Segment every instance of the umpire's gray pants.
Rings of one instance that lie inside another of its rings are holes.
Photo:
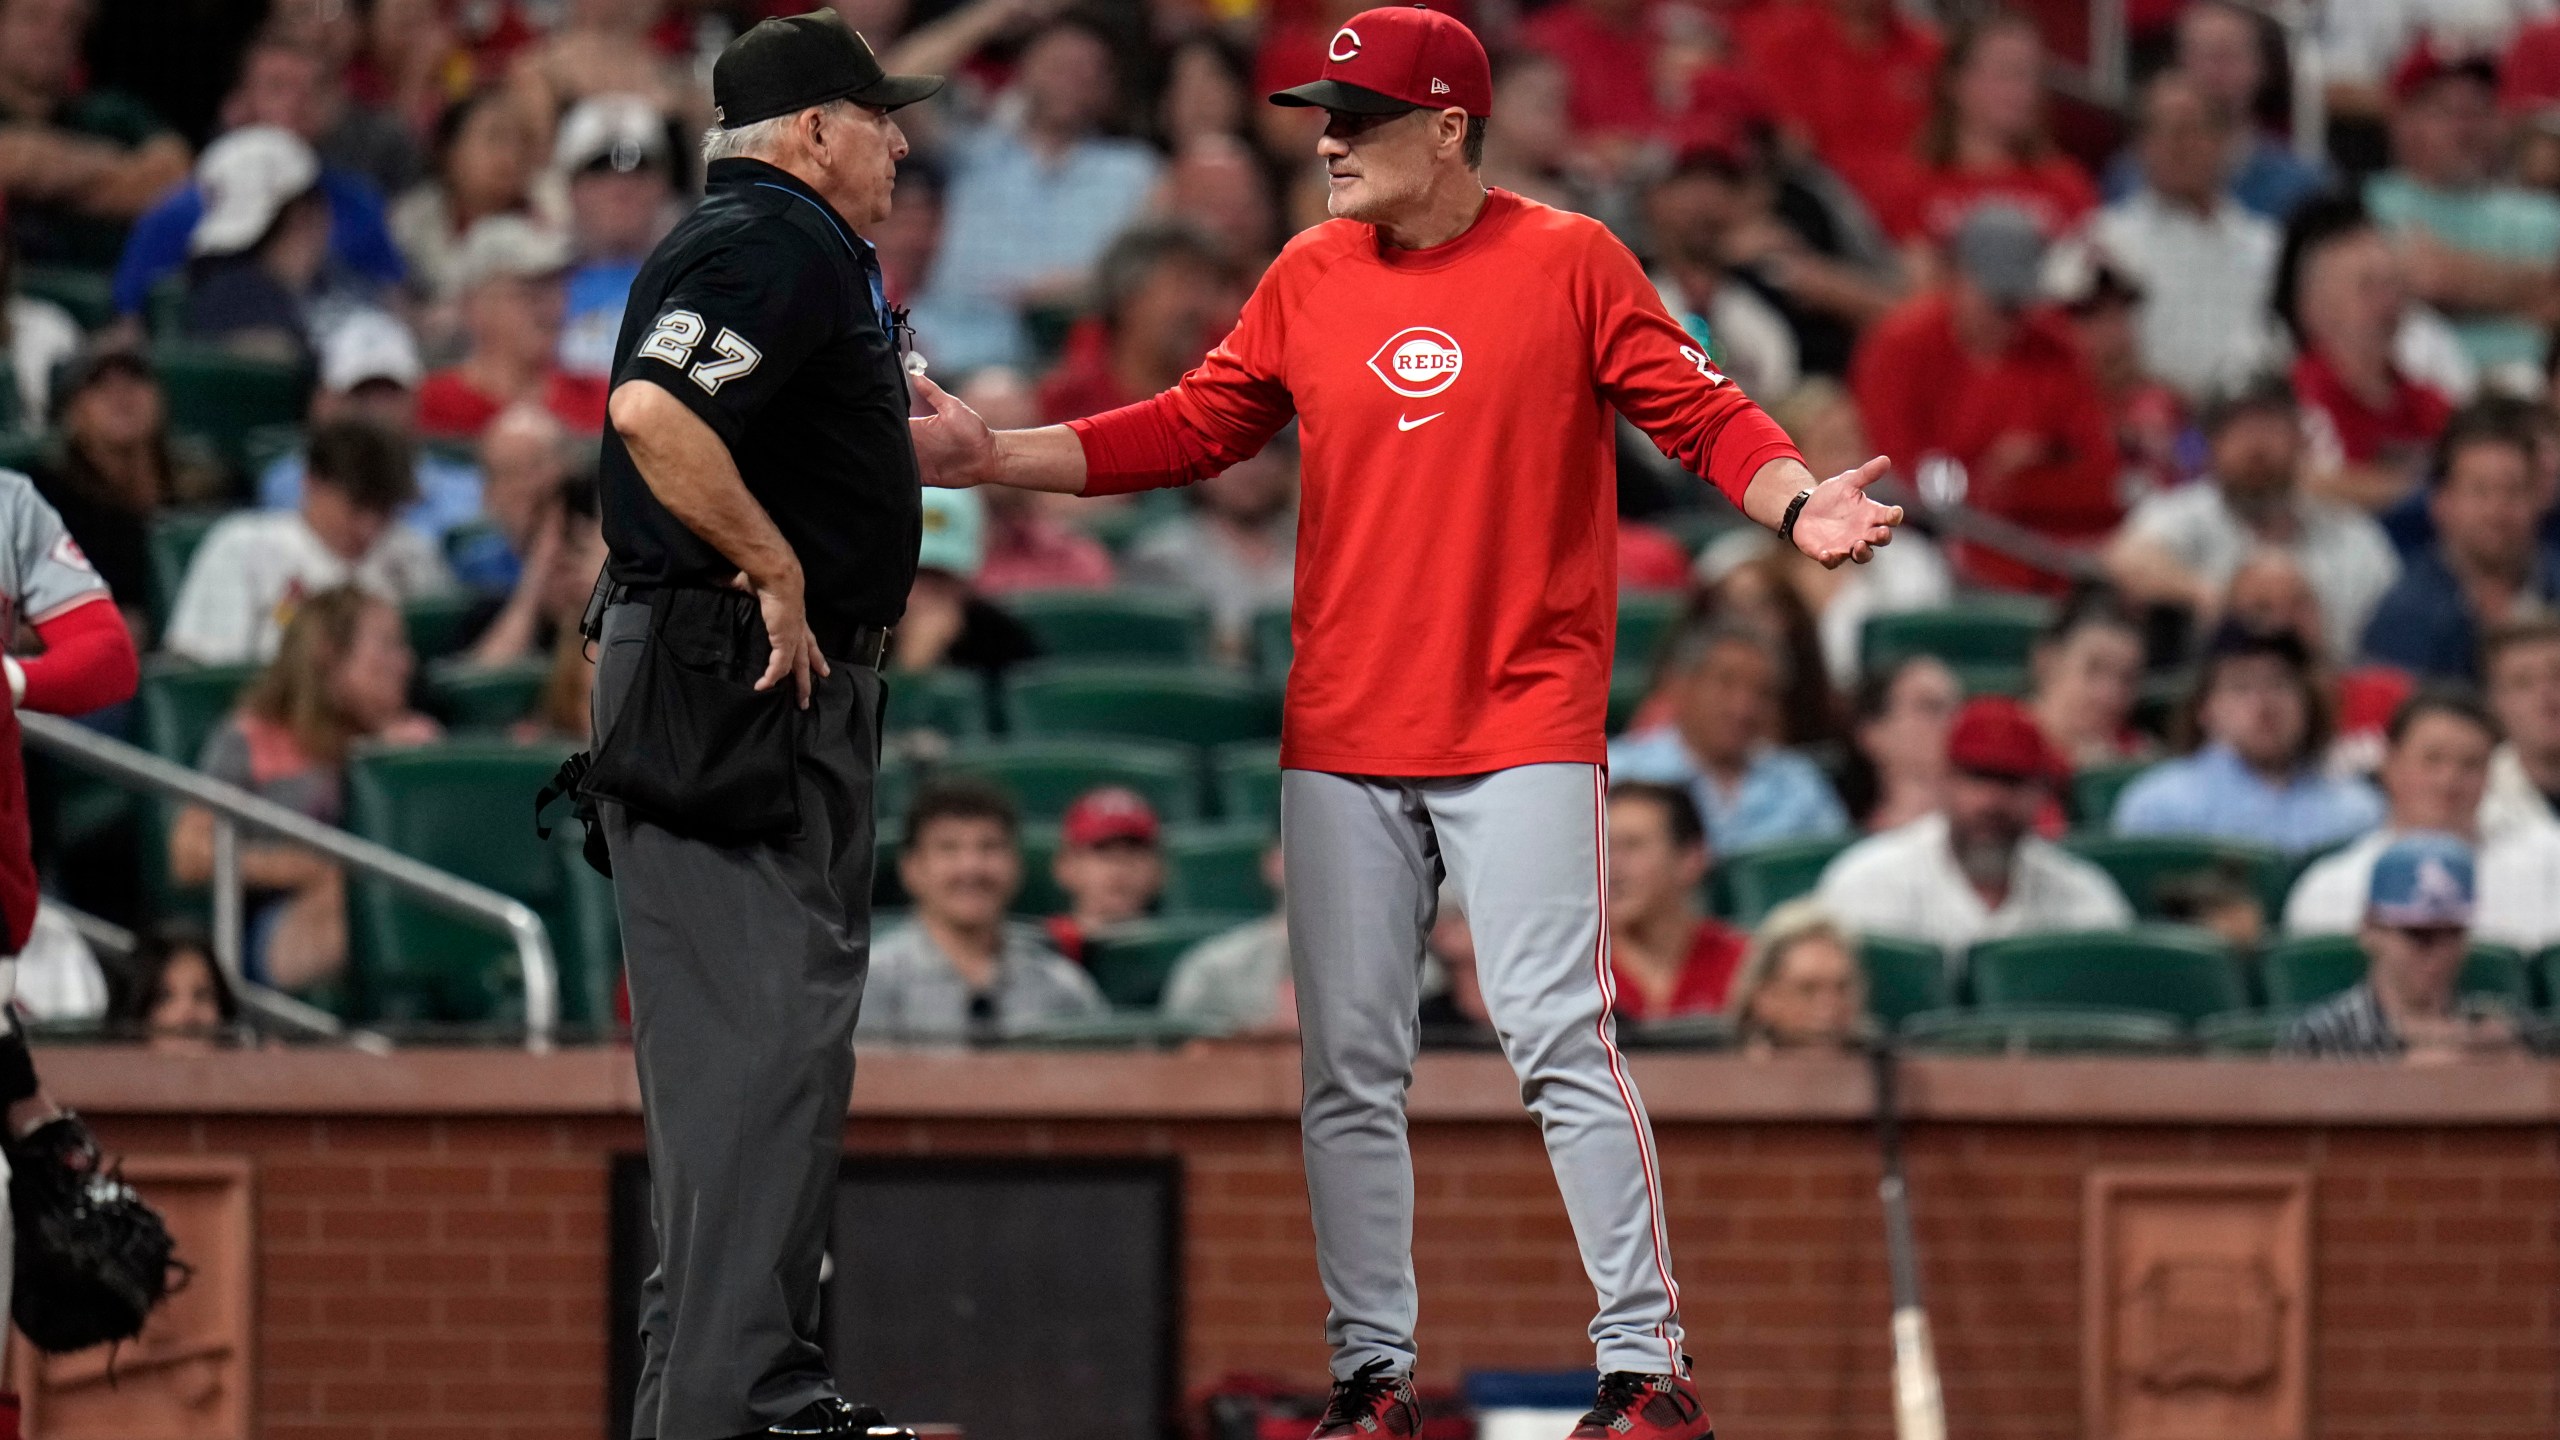
[[[642,1363],[632,1433],[643,1440],[719,1440],[760,1430],[834,1390],[819,1338],[820,1276],[854,1068],[851,1042],[868,965],[880,674],[868,668],[839,664],[815,691],[799,767],[803,833],[787,843],[726,848],[676,835],[607,803],[600,807],[615,873],[652,1183],[652,1220],[660,1259],[641,1296]],[[647,636],[649,609],[626,603],[605,613],[594,697],[595,735],[607,735]]]
[[[1399,1372],[1412,1369],[1418,1300],[1411,1251],[1414,1191],[1404,1105],[1418,1042],[1419,969],[1442,878],[1453,879],[1473,935],[1488,1014],[1541,1129],[1600,1309],[1590,1328],[1600,1371],[1678,1372],[1682,1345],[1649,1122],[1615,1042],[1605,911],[1605,771],[1589,764],[1534,764],[1462,778],[1393,779],[1286,770],[1282,793],[1286,909],[1302,1038],[1304,1154],[1337,1379],[1381,1357]]]

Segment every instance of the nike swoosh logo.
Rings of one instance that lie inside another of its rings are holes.
[[[1398,425],[1400,432],[1413,430],[1438,418],[1447,412],[1436,412],[1416,419],[1399,416]]]

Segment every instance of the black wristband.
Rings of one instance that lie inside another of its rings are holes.
[[[1792,542],[1794,530],[1803,509],[1814,492],[1810,487],[1797,493],[1790,501],[1777,528],[1777,534],[1783,540]]]
[[[38,1092],[38,1081],[23,1033],[13,1025],[0,1033],[0,1109],[30,1098]]]

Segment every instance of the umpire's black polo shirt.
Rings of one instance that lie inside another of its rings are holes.
[[[634,281],[616,348],[614,383],[646,378],[678,398],[720,435],[752,493],[797,555],[805,572],[807,617],[823,651],[842,656],[856,627],[892,625],[901,615],[916,567],[920,528],[919,476],[907,427],[909,390],[883,306],[871,250],[813,190],[781,169],[752,159],[729,159],[709,166],[706,198],[655,250]],[[599,474],[600,502],[611,577],[624,584],[722,585],[738,568],[669,513],[645,485],[617,433],[607,426]]]

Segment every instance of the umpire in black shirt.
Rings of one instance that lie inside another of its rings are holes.
[[[642,1299],[643,1363],[632,1434],[640,1440],[860,1434],[878,1415],[839,1398],[820,1349],[819,1276],[853,1071],[851,1044],[868,963],[882,652],[915,573],[921,508],[898,329],[862,228],[886,217],[905,140],[890,112],[935,93],[939,78],[884,75],[865,42],[827,11],[757,24],[717,59],[705,201],[660,244],[634,281],[620,338],[599,482],[609,561],[598,594],[597,747],[586,780],[609,850],[623,927],[660,1263]]]

